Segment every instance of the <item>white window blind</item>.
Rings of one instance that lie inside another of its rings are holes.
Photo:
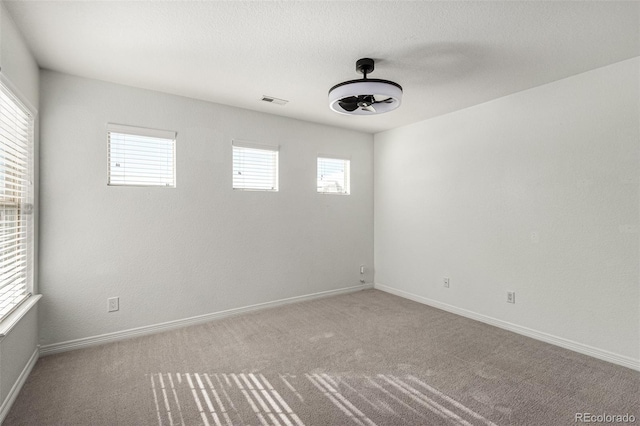
[[[263,191],[278,191],[278,147],[256,144],[248,142],[233,140],[233,189]]]
[[[34,118],[27,108],[18,100],[4,84],[0,82],[0,321],[31,295],[33,283],[33,147]]]
[[[112,124],[107,124],[108,142],[108,185],[153,186],[175,187],[175,148],[176,136],[175,132]]]
[[[322,157],[319,156],[317,160],[317,192],[331,194],[350,194],[350,160],[346,159]]]

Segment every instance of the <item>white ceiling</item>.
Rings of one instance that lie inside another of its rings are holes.
[[[369,132],[377,132],[447,113],[602,66],[640,55],[640,2],[479,2],[337,1],[235,2],[131,1],[119,2],[3,1],[25,37],[41,67],[75,75],[176,94],[254,110]],[[328,110],[327,91],[338,82],[362,77],[355,72],[355,61],[362,57],[376,58],[376,69],[371,77],[393,80],[404,87],[403,105],[393,112],[376,116],[343,116]],[[286,107],[260,102],[262,94],[290,100]]]

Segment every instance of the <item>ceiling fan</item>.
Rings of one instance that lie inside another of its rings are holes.
[[[361,58],[356,63],[356,71],[363,74],[363,79],[346,81],[333,86],[329,91],[329,105],[332,110],[341,114],[356,115],[364,115],[379,114],[391,111],[400,106],[403,91],[400,85],[391,81],[379,79],[368,79],[366,76],[374,70],[374,60],[369,58]]]

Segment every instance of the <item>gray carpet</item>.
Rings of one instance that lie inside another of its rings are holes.
[[[158,334],[40,358],[7,417],[5,425],[301,425],[552,425],[575,424],[575,413],[634,415],[640,423],[640,373],[375,290],[366,291],[284,306]]]

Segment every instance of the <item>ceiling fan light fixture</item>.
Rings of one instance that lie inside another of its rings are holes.
[[[366,115],[379,114],[391,111],[399,107],[401,103],[403,91],[400,85],[391,81],[379,79],[367,79],[367,74],[374,70],[374,61],[368,58],[364,58],[356,61],[356,70],[364,75],[362,79],[343,82],[332,87],[329,91],[329,107],[334,111],[341,114],[352,115]]]

